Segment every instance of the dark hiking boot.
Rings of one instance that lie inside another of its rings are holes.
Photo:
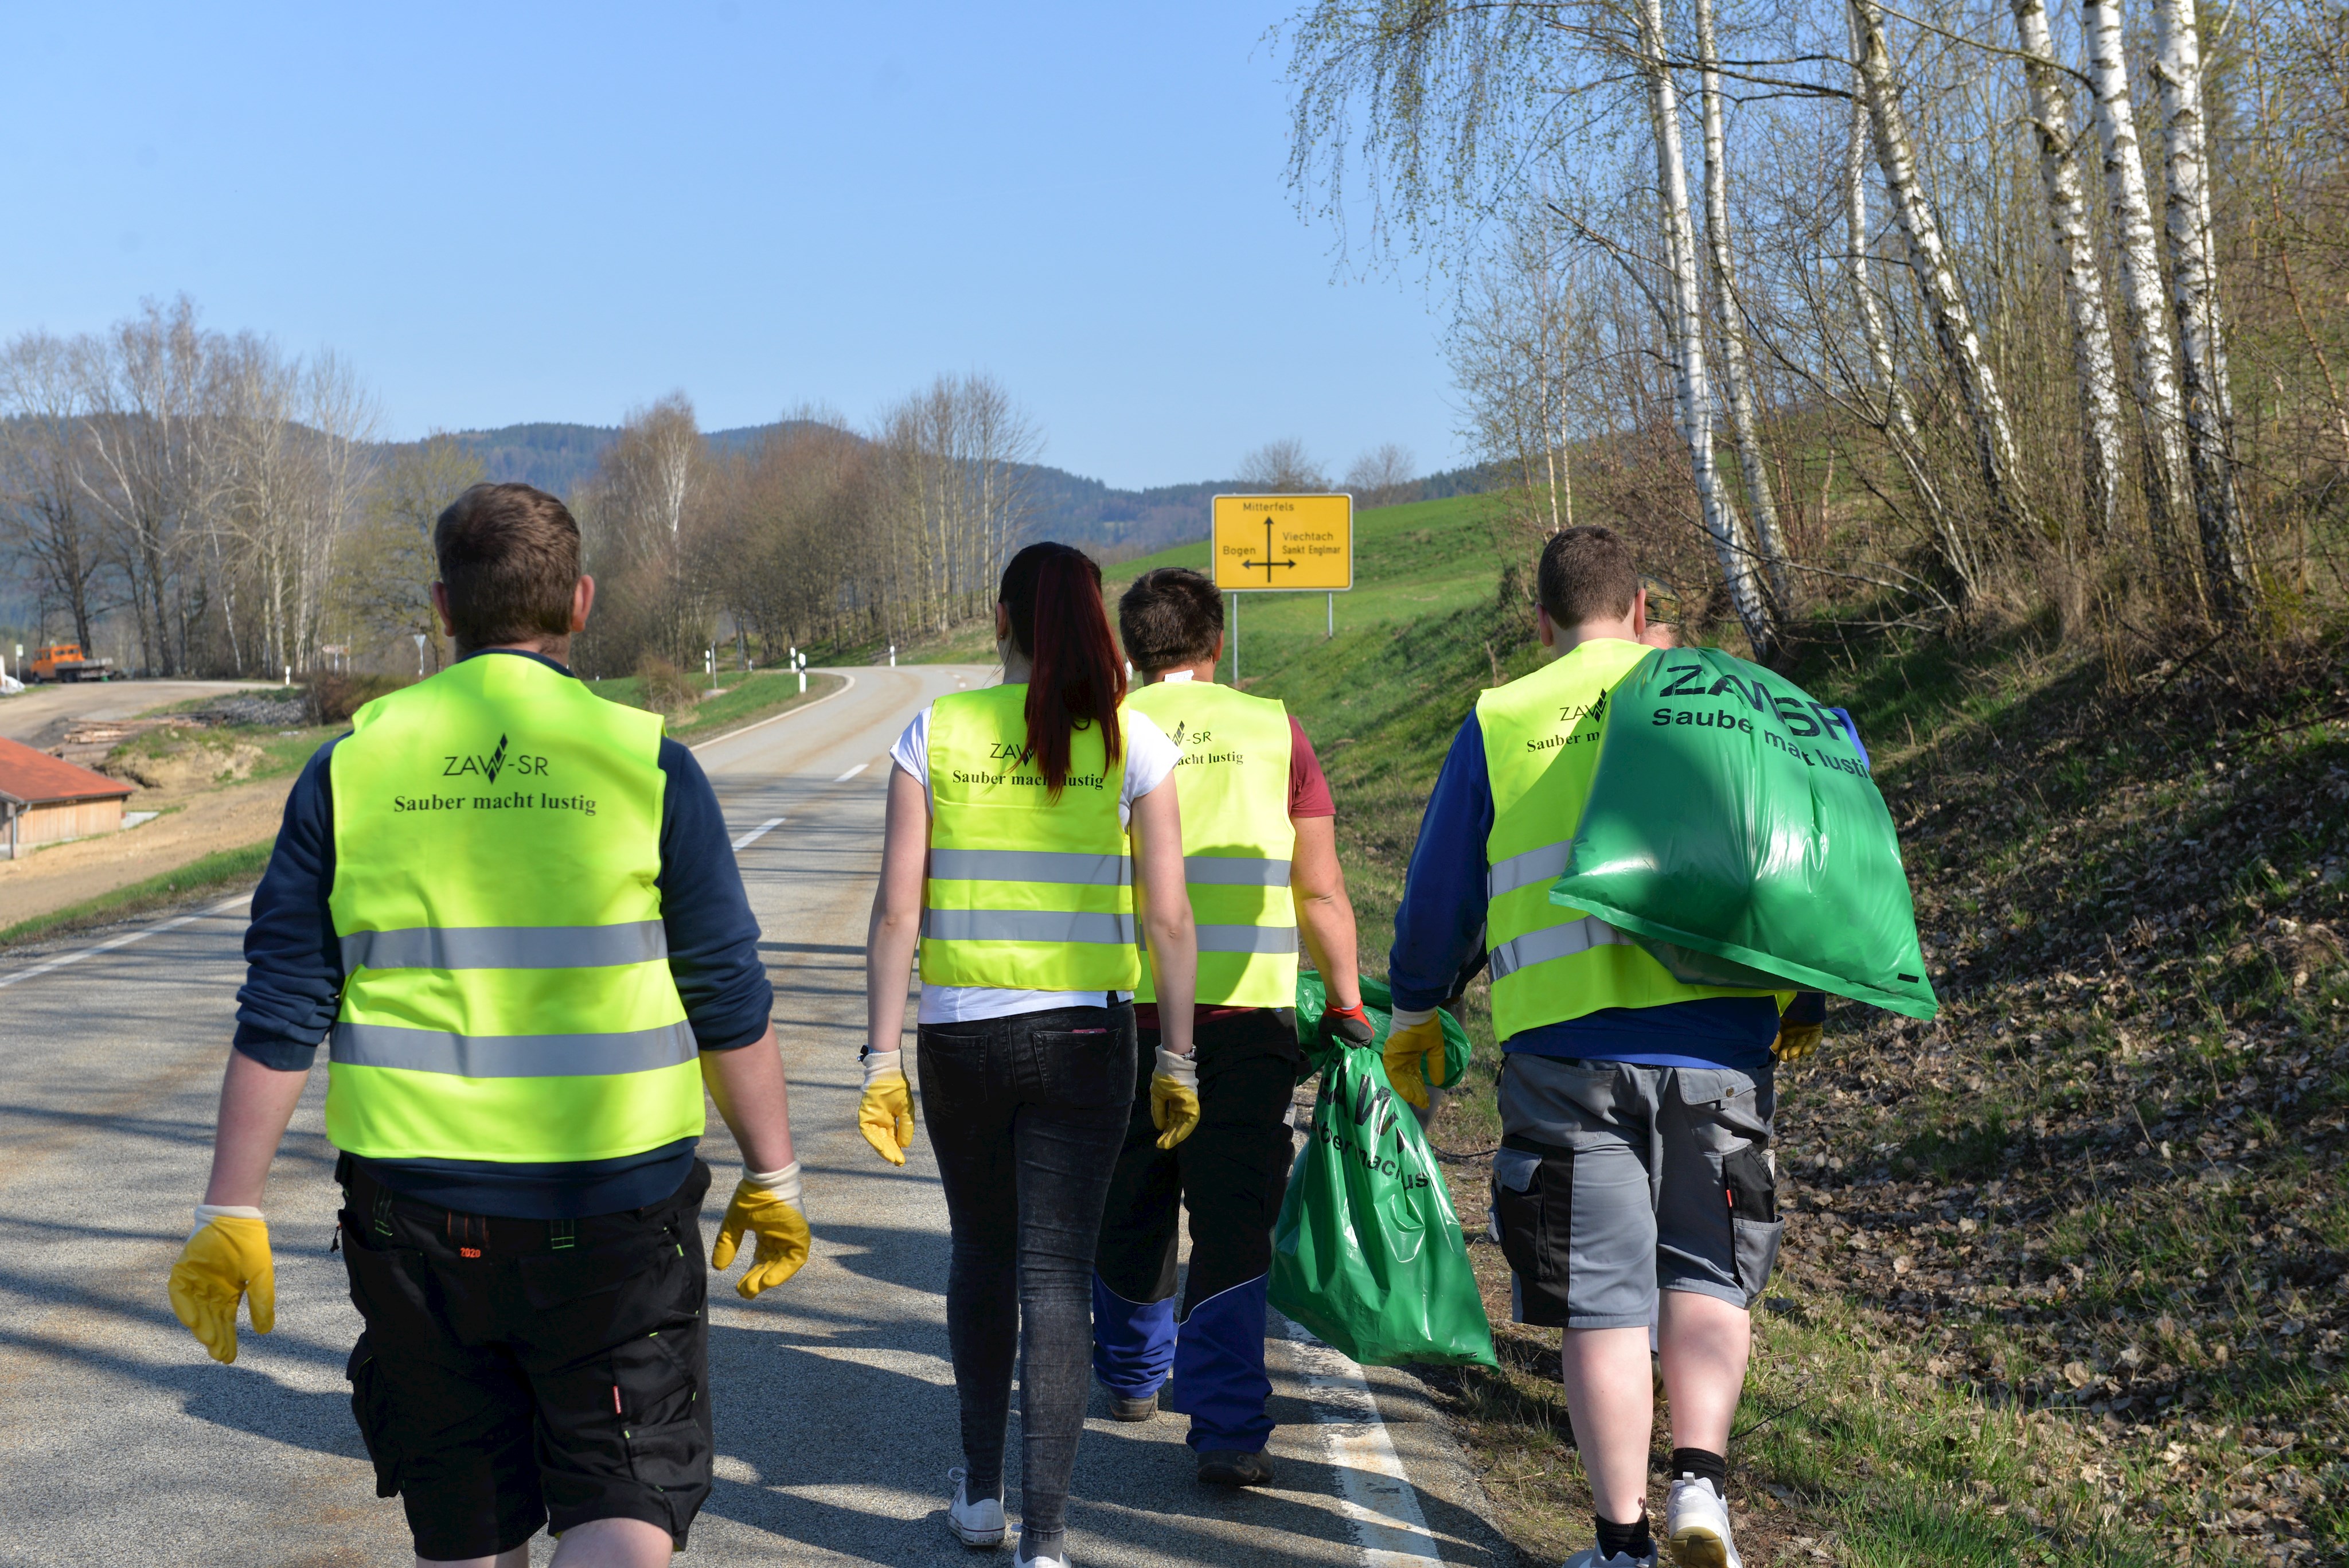
[[[1211,1450],[1200,1453],[1198,1459],[1198,1480],[1203,1484],[1233,1488],[1269,1484],[1273,1478],[1274,1469],[1268,1457],[1260,1451]]]
[[[1129,1423],[1145,1422],[1154,1419],[1161,1410],[1159,1392],[1134,1397],[1129,1397],[1110,1392],[1110,1414],[1114,1420]]]

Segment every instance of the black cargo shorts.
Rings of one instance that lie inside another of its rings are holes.
[[[1517,1322],[1581,1329],[1647,1326],[1661,1289],[1703,1293],[1744,1308],[1761,1293],[1773,1269],[1782,1236],[1771,1144],[1775,1097],[1772,1071],[1654,1066],[1512,1054],[1506,1058],[1498,1096],[1504,1138],[1493,1163],[1493,1228],[1512,1270]]]
[[[702,1161],[673,1196],[643,1209],[564,1222],[459,1215],[393,1196],[345,1158],[338,1171],[347,1201],[338,1220],[353,1298],[366,1325],[347,1364],[355,1414],[377,1472],[378,1495],[401,1497],[418,1556],[443,1560],[492,1555],[523,1543],[545,1524],[557,1533],[599,1518],[637,1518],[667,1531],[679,1549],[710,1488],[713,1447],[707,1375],[706,1267],[698,1217],[711,1175]]]

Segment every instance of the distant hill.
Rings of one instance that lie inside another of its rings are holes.
[[[1086,545],[1116,556],[1143,554],[1206,535],[1211,496],[1252,489],[1236,481],[1209,481],[1135,490],[1121,489],[1050,466],[1037,465],[1030,470],[1036,511],[1030,535]],[[455,432],[453,438],[480,455],[489,479],[529,483],[566,497],[591,474],[602,452],[619,435],[616,428],[565,423],[526,423],[492,430]],[[1419,499],[1435,500],[1480,492],[1487,487],[1481,469],[1471,467],[1434,473],[1418,482]],[[705,438],[720,452],[740,450],[780,426],[771,424],[708,431]]]

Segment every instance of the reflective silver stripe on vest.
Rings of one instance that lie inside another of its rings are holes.
[[[354,932],[341,938],[341,953],[346,976],[364,969],[532,970],[603,967],[654,961],[667,957],[664,923],[658,919],[602,926],[558,927],[413,928],[392,930]]]
[[[652,1029],[624,1033],[485,1036],[347,1022],[334,1025],[330,1055],[335,1064],[402,1069],[475,1078],[502,1078],[626,1075],[661,1069],[697,1059],[697,1042],[688,1023],[681,1021]]]
[[[1515,855],[1490,867],[1487,874],[1487,897],[1494,899],[1517,888],[1539,883],[1553,882],[1564,874],[1570,849],[1570,842],[1559,842]]]
[[[1195,928],[1198,952],[1288,954],[1298,951],[1298,934],[1295,927],[1270,927],[1234,924],[1198,924]]]
[[[1196,951],[1206,952],[1288,954],[1298,951],[1298,935],[1296,927],[1268,927],[1241,924],[1202,924],[1195,925]],[[1143,952],[1149,950],[1145,933],[1137,944]]]
[[[1130,861],[1124,855],[1026,850],[996,850],[935,848],[930,851],[928,875],[932,879],[991,881],[1115,887],[1128,884]]]
[[[1526,933],[1502,944],[1490,954],[1492,978],[1495,983],[1516,971],[1531,965],[1569,956],[1607,945],[1635,945],[1626,934],[1593,915]]]
[[[1132,914],[1038,910],[958,910],[928,909],[924,911],[922,935],[926,940],[954,941],[1003,940],[1023,942],[1132,946],[1136,940],[1135,922]]]
[[[1238,886],[1284,888],[1290,886],[1290,860],[1247,857],[1193,856],[1185,858],[1185,876],[1187,883],[1203,886]]]

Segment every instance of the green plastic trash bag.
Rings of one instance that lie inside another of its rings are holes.
[[[1352,1046],[1331,1051],[1314,1110],[1310,1140],[1294,1164],[1274,1234],[1268,1293],[1271,1304],[1341,1353],[1364,1365],[1419,1363],[1496,1365],[1487,1319],[1446,1185],[1411,1108],[1392,1095],[1375,1046]]]
[[[1820,990],[1927,1020],[1939,1010],[1927,973],[1895,827],[1848,720],[1776,673],[1715,649],[1690,649],[1653,652],[1609,692],[1600,755],[1563,877],[1552,887],[1551,902],[1592,914],[1630,935],[1688,983]]]
[[[1320,1049],[1318,1029],[1327,1004],[1323,981],[1318,973],[1308,971],[1299,972],[1296,990],[1295,1026],[1299,1042],[1306,1055],[1305,1077],[1323,1069],[1328,1054]],[[1359,981],[1363,1007],[1374,1031],[1371,1049],[1381,1052],[1391,1029],[1392,997],[1386,982],[1362,976]],[[1438,1010],[1445,1043],[1444,1088],[1457,1087],[1466,1071],[1470,1054],[1470,1042],[1464,1029],[1450,1012]]]

